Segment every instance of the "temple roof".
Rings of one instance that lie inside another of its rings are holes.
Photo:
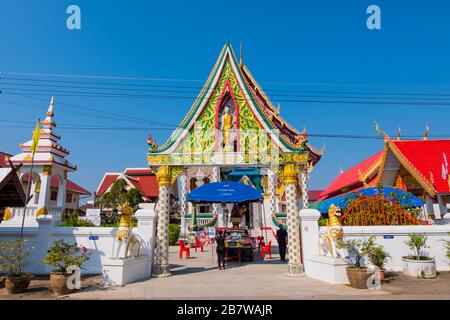
[[[276,148],[285,153],[307,153],[309,162],[316,163],[323,153],[309,145],[306,131],[299,132],[284,120],[279,113],[279,108],[275,108],[265,93],[254,79],[250,72],[243,62],[238,63],[231,44],[227,42],[223,48],[208,78],[189,111],[178,127],[164,144],[156,147],[151,139],[148,144],[152,146],[149,150],[149,155],[166,154],[176,153],[179,148],[198,122],[205,118],[204,114],[205,110],[215,113],[216,123],[218,110],[224,94],[230,94],[237,107],[245,107],[248,117],[269,136]],[[238,127],[241,131],[245,129]],[[243,116],[239,112],[239,117]]]
[[[363,178],[366,183],[374,181],[380,165],[383,152],[381,151],[361,162],[349,169],[341,173],[329,184],[325,190],[323,190],[320,196],[321,200],[329,198],[348,192],[356,191],[364,186]]]
[[[42,165],[50,165],[54,164],[62,166],[68,171],[75,171],[76,167],[67,160],[65,156],[69,155],[69,150],[65,148],[58,143],[61,137],[57,135],[54,131],[56,127],[56,123],[54,120],[54,99],[52,96],[45,119],[42,122],[42,127],[40,131],[40,137],[37,146],[36,152],[34,156],[34,163]],[[23,152],[11,157],[11,161],[15,164],[22,163],[26,165],[30,164],[32,159],[31,147],[33,141],[31,139],[26,142],[19,145]]]
[[[97,189],[96,194],[97,198],[103,196],[110,188],[114,182],[118,179],[124,179],[128,183],[130,187],[139,189],[144,198],[148,201],[155,197],[158,197],[159,193],[159,189],[156,178],[155,174],[151,170],[147,168],[126,168],[124,172],[114,173],[105,173],[105,174]]]
[[[445,169],[448,173],[448,161],[450,161],[450,140],[388,140],[384,150],[382,167],[386,166],[385,160],[388,151],[391,151],[401,164],[422,186],[432,197],[437,193],[450,193],[449,174],[444,174]],[[381,171],[377,178],[380,181],[383,172]]]

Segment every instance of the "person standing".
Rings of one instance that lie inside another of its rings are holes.
[[[218,259],[219,270],[221,270],[223,265],[223,269],[225,269],[225,238],[222,231],[220,231],[219,230],[218,235],[216,238],[216,242],[217,246],[216,251]]]
[[[284,230],[283,225],[279,224],[279,229],[276,234],[278,243],[280,257],[281,259],[281,261],[285,262],[286,261],[285,258],[286,251],[287,237],[288,235],[286,230]]]

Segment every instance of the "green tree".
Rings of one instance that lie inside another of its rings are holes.
[[[96,205],[105,207],[110,208],[116,213],[118,206],[128,201],[133,208],[136,209],[139,203],[142,202],[142,195],[139,189],[133,188],[127,190],[128,184],[124,179],[117,179],[112,185],[109,192],[106,192],[103,196],[96,200]]]

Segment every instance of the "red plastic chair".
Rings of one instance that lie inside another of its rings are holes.
[[[194,246],[195,252],[197,252],[197,248],[200,247],[202,253],[203,251],[203,244],[196,238],[198,237],[194,237]]]
[[[265,254],[265,253],[269,253],[270,260],[271,258],[272,260],[271,247],[271,241],[269,241],[269,244],[268,242],[267,246],[262,247],[261,252],[261,260],[264,260]]]
[[[258,251],[259,251],[262,249],[260,248],[265,246],[264,238],[263,236],[259,236],[258,238],[257,236],[258,244]]]
[[[189,247],[186,247],[183,240],[179,240],[179,245],[180,249],[179,254],[179,259],[182,259],[183,251],[186,255],[186,259],[190,259],[190,251]]]

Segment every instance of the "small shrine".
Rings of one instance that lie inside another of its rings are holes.
[[[37,225],[36,218],[41,215],[52,215],[54,223],[60,221],[62,212],[63,214],[66,204],[66,197],[67,177],[68,173],[76,171],[77,167],[69,162],[66,158],[69,154],[69,150],[59,144],[61,137],[55,133],[56,123],[54,120],[54,99],[52,96],[45,119],[41,123],[40,135],[33,161],[33,168],[31,178],[30,175],[32,160],[32,151],[31,153],[32,139],[20,145],[22,152],[10,158],[11,162],[15,165],[21,165],[18,171],[21,182],[25,191],[28,190],[28,183],[31,183],[30,188],[30,198],[28,204],[25,208],[8,208],[11,219],[2,224],[17,225],[21,226],[23,215],[25,215],[25,226],[33,226]],[[50,188],[57,185],[57,188]]]
[[[157,277],[170,275],[168,256],[168,243],[167,239],[170,207],[170,193],[178,184],[182,223],[182,231],[187,232],[189,224],[199,228],[212,225],[225,228],[238,225],[252,232],[261,232],[261,227],[269,225],[285,224],[289,234],[289,275],[299,275],[303,270],[300,255],[300,234],[298,210],[308,206],[308,176],[323,154],[323,150],[317,150],[309,144],[306,130],[298,131],[287,123],[280,114],[280,106],[275,107],[253,77],[243,61],[242,56],[237,60],[231,45],[228,41],[223,48],[203,88],[187,114],[178,127],[164,144],[159,145],[150,135],[148,139],[149,150],[147,155],[148,163],[157,176],[159,188],[157,240],[154,273]],[[233,218],[229,216],[233,209],[233,204],[210,204],[200,208],[194,213],[192,205],[186,201],[187,194],[206,183],[220,181],[234,181],[249,185],[262,193],[264,201],[257,203],[240,204],[234,211]],[[240,215],[240,222],[236,220],[236,215]],[[192,222],[193,215],[197,221]]]

